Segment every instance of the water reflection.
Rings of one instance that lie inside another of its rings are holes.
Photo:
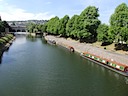
[[[41,38],[41,40],[43,44],[47,44],[47,41],[43,38]]]
[[[0,51],[0,65],[2,62],[3,52]]]
[[[119,80],[120,76],[118,73],[116,73],[114,74],[115,78]]]
[[[29,34],[26,36],[26,39],[29,41],[36,42],[37,40],[37,38],[36,37]]]
[[[128,86],[128,77],[125,77],[125,82]]]
[[[3,56],[3,60],[1,65],[0,68],[0,96],[128,96],[127,93],[128,85],[128,79],[121,75],[92,62],[86,59],[82,58],[77,54],[71,53],[64,48],[56,46],[52,46],[48,44],[45,44],[46,42],[40,38],[31,37],[27,37],[19,36],[13,44],[10,48],[9,52],[5,52]]]

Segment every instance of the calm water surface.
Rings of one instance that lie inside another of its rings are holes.
[[[9,52],[4,52],[2,59],[2,63],[0,65],[0,96],[128,96],[128,78],[127,78],[109,70],[102,67],[81,57],[77,54],[73,53],[70,53],[67,49],[56,46],[53,46],[45,43],[45,41],[40,38],[33,39],[27,38],[24,36],[18,36],[8,51]]]

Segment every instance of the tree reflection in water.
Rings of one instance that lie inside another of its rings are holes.
[[[0,51],[0,65],[2,62],[3,52]]]

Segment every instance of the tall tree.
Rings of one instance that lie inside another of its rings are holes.
[[[59,20],[59,17],[55,17],[53,25],[53,34],[57,35],[58,33]]]
[[[58,25],[58,30],[59,34],[63,35],[61,36],[66,36],[66,24],[68,23],[69,17],[70,16],[66,15],[61,19],[60,18],[59,27]]]
[[[128,35],[127,31],[128,25],[128,6],[124,3],[123,3],[118,6],[117,7],[115,10],[114,14],[111,15],[110,21],[111,29],[113,28],[116,30],[112,30],[112,34],[113,33],[115,38],[112,38],[118,43],[122,41],[126,41],[124,42],[128,41],[128,37],[127,40],[125,36]]]
[[[48,23],[47,24],[47,32],[53,34],[58,34],[58,28],[57,30],[58,27],[59,19],[56,15],[56,17],[50,19]]]
[[[97,36],[97,32],[96,31],[100,23],[100,20],[98,18],[99,16],[98,12],[98,8],[97,8],[94,6],[90,6],[86,8],[80,15],[80,27],[81,25],[80,29],[80,31],[81,29],[80,34],[84,34],[82,35],[78,35],[83,37],[81,38],[84,38],[90,40],[95,40]]]
[[[78,15],[74,15],[68,22],[66,26],[66,34],[67,36],[71,36],[72,38],[76,38],[77,36],[77,35],[79,28],[79,16]]]
[[[98,41],[101,41],[103,43],[109,42],[108,39],[108,32],[109,26],[105,24],[100,24],[97,30],[98,35],[97,36]]]

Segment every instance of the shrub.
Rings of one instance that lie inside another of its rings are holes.
[[[8,34],[4,37],[7,37],[10,41],[13,37],[13,35],[12,34]]]
[[[10,41],[9,40],[7,37],[4,37],[0,38],[6,41],[6,43]]]
[[[0,39],[0,44],[5,44],[7,42],[3,39]]]

